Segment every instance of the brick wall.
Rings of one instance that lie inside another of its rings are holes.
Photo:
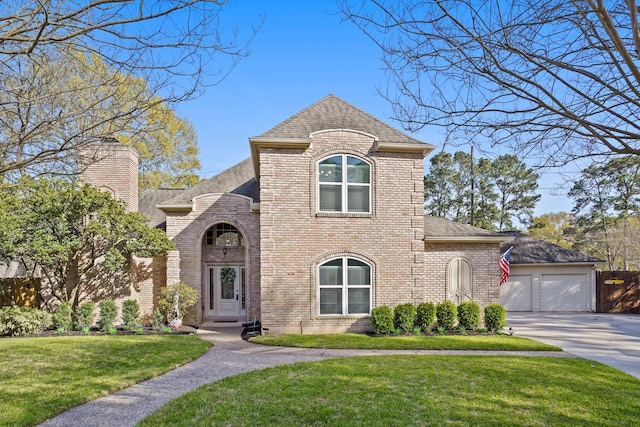
[[[248,289],[246,315],[243,320],[260,318],[260,260],[259,215],[251,210],[252,200],[243,196],[231,194],[208,194],[196,198],[192,212],[167,212],[166,227],[168,237],[173,240],[177,247],[177,251],[172,251],[168,254],[167,265],[167,284],[170,285],[182,281],[202,293],[207,291],[206,266],[231,262],[244,265]],[[203,249],[203,240],[207,229],[218,223],[227,223],[233,225],[241,232],[244,242],[243,249],[229,251],[228,257],[223,257],[222,251],[208,251]],[[201,302],[184,317],[184,324],[199,324],[203,321],[204,300],[201,296]]]
[[[422,296],[424,267],[423,244],[423,157],[419,154],[379,153],[375,151],[375,141],[371,136],[354,131],[338,130],[316,133],[309,148],[305,150],[262,148],[260,155],[261,212],[260,223],[262,324],[273,332],[313,333],[318,332],[368,329],[369,325],[368,317],[319,316],[317,306],[317,265],[336,256],[353,256],[364,260],[372,266],[372,306],[397,304],[404,302],[417,302]],[[349,154],[365,159],[371,164],[372,214],[324,214],[316,212],[316,179],[317,161],[334,154]]]
[[[109,142],[90,146],[91,155],[85,157],[95,159],[95,161],[85,166],[80,175],[81,180],[92,185],[101,190],[110,192],[115,197],[125,201],[127,212],[137,212],[138,208],[138,156],[132,148],[123,144]]]
[[[427,243],[425,244],[424,263],[424,294],[421,301],[437,303],[447,300],[447,289],[448,279],[447,274],[449,262],[453,259],[460,257],[465,258],[471,263],[472,269],[473,299],[483,308],[487,305],[494,303],[499,303],[499,275],[498,260],[500,255],[499,244],[483,243]]]

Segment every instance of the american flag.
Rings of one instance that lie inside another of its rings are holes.
[[[510,250],[513,248],[510,248],[502,254],[499,260],[499,267],[501,271],[501,275],[499,284],[500,286],[505,283],[509,279],[510,273]]]

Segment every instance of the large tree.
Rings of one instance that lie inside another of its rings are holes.
[[[147,113],[158,106],[168,107],[197,95],[208,85],[218,83],[247,52],[247,43],[256,32],[249,28],[240,37],[235,29],[222,24],[223,13],[227,5],[225,0],[154,0],[148,1],[94,0],[90,1],[70,0],[32,1],[4,0],[0,5],[0,175],[17,170],[29,173],[57,172],[62,173],[75,173],[79,153],[86,153],[85,147],[106,136],[113,136],[133,128],[140,129],[148,117]]]
[[[25,176],[18,184],[3,184],[0,188],[0,262],[21,262],[29,274],[41,276],[46,286],[46,294],[61,301],[70,301],[75,308],[83,299],[96,300],[121,296],[127,293],[133,281],[132,273],[144,278],[145,271],[132,264],[133,255],[144,257],[161,256],[174,246],[162,230],[149,227],[144,216],[137,213],[127,213],[122,202],[113,198],[109,193],[100,191],[89,185],[80,186],[75,181],[64,179],[33,179]]]
[[[376,0],[370,1],[344,0],[341,7],[344,15],[379,45],[390,80],[388,88],[379,91],[394,104],[396,117],[410,129],[418,129],[430,124],[446,127],[454,140],[507,145],[524,156],[537,159],[540,164],[557,165],[585,156],[620,154],[640,155],[640,28],[636,1],[572,0],[489,0],[485,1],[467,0]]]
[[[425,209],[428,214],[439,217],[463,223],[468,221],[470,207],[468,202],[470,195],[470,170],[471,160],[469,154],[462,152],[451,153],[441,152],[431,158],[430,173],[424,177]]]
[[[621,268],[625,270],[629,269],[630,261],[635,260],[638,249],[637,219],[640,215],[640,158],[630,155],[616,158],[602,164],[595,164],[583,170],[570,191],[569,196],[574,202],[573,213],[575,217],[574,239],[576,247],[600,257],[606,260],[610,270]]]
[[[531,224],[528,229],[528,234],[533,237],[552,243],[559,246],[572,249],[572,241],[568,238],[567,231],[572,227],[573,221],[573,217],[569,212],[557,212],[547,213],[534,217]]]
[[[493,160],[481,158],[476,162],[469,154],[459,151],[453,154],[442,152],[432,158],[430,169],[424,179],[425,187],[425,209],[428,214],[463,223],[470,223],[472,204],[475,218],[474,225],[487,229],[508,230],[515,228],[514,220],[516,219],[525,226],[531,221],[533,209],[541,196],[536,193],[538,175],[513,155],[502,155]],[[473,204],[471,199],[474,195]]]

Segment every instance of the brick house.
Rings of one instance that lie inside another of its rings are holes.
[[[511,237],[423,215],[424,158],[435,148],[403,133],[330,94],[261,135],[249,138],[251,157],[189,190],[162,189],[146,191],[139,196],[138,209],[149,217],[153,226],[163,227],[178,248],[162,259],[144,261],[153,264],[154,275],[138,286],[143,313],[151,311],[160,286],[182,281],[201,291],[201,303],[185,317],[185,323],[198,325],[204,322],[238,322],[257,319],[272,332],[311,333],[369,329],[369,313],[375,306],[408,303],[475,300],[482,306],[499,301],[499,245]],[[134,153],[124,147],[114,158],[108,156],[84,173],[83,179],[119,195],[118,186],[129,186],[120,178],[137,170]],[[133,168],[108,177],[97,170],[111,170]],[[123,159],[121,153],[128,150],[131,158]]]

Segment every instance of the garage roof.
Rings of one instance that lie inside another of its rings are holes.
[[[512,241],[501,245],[501,252],[508,250],[512,245],[511,256],[511,264],[568,264],[572,263],[597,264],[605,262],[593,256],[576,251],[561,247],[557,245],[517,232],[503,232],[504,236],[511,236],[515,238]]]
[[[424,216],[424,240],[431,242],[464,242],[473,243],[490,242],[495,243],[512,241],[513,237],[505,234],[487,230],[456,222],[428,215]]]

